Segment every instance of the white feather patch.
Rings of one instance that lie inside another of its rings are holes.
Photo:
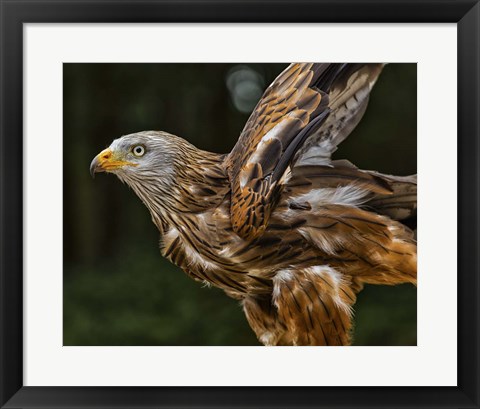
[[[266,346],[270,346],[274,345],[276,340],[276,337],[273,333],[269,332],[265,332],[259,337],[259,341],[265,345]]]
[[[346,287],[348,284],[341,273],[326,264],[325,266],[316,266],[308,268],[304,270],[305,273],[314,275],[322,277],[326,279],[330,283],[332,283],[333,287],[332,299],[337,307],[352,316],[353,312],[352,306],[344,301],[340,294],[342,286]]]
[[[162,239],[162,245],[164,248],[169,247],[174,240],[179,236],[179,231],[174,227],[172,227],[165,233],[161,239]]]
[[[273,294],[272,292],[274,302],[276,303],[276,299],[280,296],[280,289],[281,285],[287,282],[292,280],[294,272],[290,270],[281,270],[276,273],[276,274],[273,279]]]
[[[309,241],[314,243],[319,249],[328,254],[336,255],[338,250],[344,248],[344,242],[345,238],[341,235],[335,234],[327,230],[325,232],[321,230],[305,227],[303,228],[299,228],[299,231],[302,236]]]
[[[357,206],[363,204],[367,199],[369,192],[356,185],[348,185],[335,188],[330,188],[314,189],[302,195],[296,196],[290,199],[288,203],[296,203],[294,202],[303,203],[308,202],[313,208],[317,208],[327,204],[332,204],[352,206]]]

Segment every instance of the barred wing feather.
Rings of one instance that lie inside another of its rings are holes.
[[[279,75],[266,91],[252,113],[233,150],[226,158],[226,162],[232,190],[230,211],[233,230],[242,237],[250,241],[262,234],[266,227],[271,213],[291,172],[292,162],[298,164],[308,164],[314,161],[318,164],[324,163],[339,143],[346,138],[359,121],[365,110],[369,92],[381,70],[383,64],[328,64],[300,63],[291,65]]]

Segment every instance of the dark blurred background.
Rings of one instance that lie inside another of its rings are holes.
[[[89,165],[94,156],[121,135],[144,130],[164,130],[183,137],[202,149],[227,153],[234,145],[250,113],[264,90],[288,64],[70,64],[64,64],[64,174],[64,296],[63,343],[69,345],[259,345],[238,303],[216,288],[204,288],[161,257],[158,247],[159,236],[147,210],[136,196],[114,176],[102,174],[93,181],[89,173]],[[416,64],[389,64],[385,69],[372,93],[368,110],[361,123],[335,154],[335,158],[346,158],[361,168],[402,175],[416,173]],[[354,345],[416,345],[416,289],[409,284],[395,287],[368,286],[360,293],[355,308]]]

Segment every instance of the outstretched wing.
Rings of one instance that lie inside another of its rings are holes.
[[[363,76],[354,74],[365,68],[366,64],[321,64],[303,63],[290,65],[267,89],[251,115],[236,145],[226,159],[232,189],[231,204],[231,220],[234,231],[245,239],[254,239],[263,233],[272,210],[275,205],[292,161],[308,139],[313,138],[315,147],[321,141],[328,140],[333,145],[337,139],[342,141],[358,122],[360,114],[366,104],[362,88],[356,81],[372,82]],[[335,119],[327,130],[324,129],[333,113]],[[378,74],[380,71],[381,64],[376,64]],[[353,122],[349,115],[356,119]],[[334,137],[341,134],[340,138]]]
[[[331,112],[322,127],[308,138],[298,151],[294,159],[294,165],[315,165],[328,164],[331,156],[338,146],[355,128],[363,116],[366,110],[371,90],[383,69],[384,64],[349,64],[348,69],[332,85],[329,95],[329,108]]]

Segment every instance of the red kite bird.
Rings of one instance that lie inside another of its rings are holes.
[[[248,321],[260,341],[266,345],[347,345],[351,343],[352,310],[357,294],[365,283],[391,285],[408,282],[416,285],[416,242],[413,232],[400,221],[416,215],[416,176],[398,177],[360,170],[347,161],[331,161],[331,155],[358,123],[365,112],[370,92],[384,64],[341,64],[303,63],[290,65],[267,89],[253,111],[232,151],[226,155],[202,151],[179,137],[164,132],[146,131],[124,136],[114,141],[91,162],[91,172],[110,172],[130,186],[150,211],[153,221],[161,232],[161,253],[195,280],[214,285],[241,302]]]

